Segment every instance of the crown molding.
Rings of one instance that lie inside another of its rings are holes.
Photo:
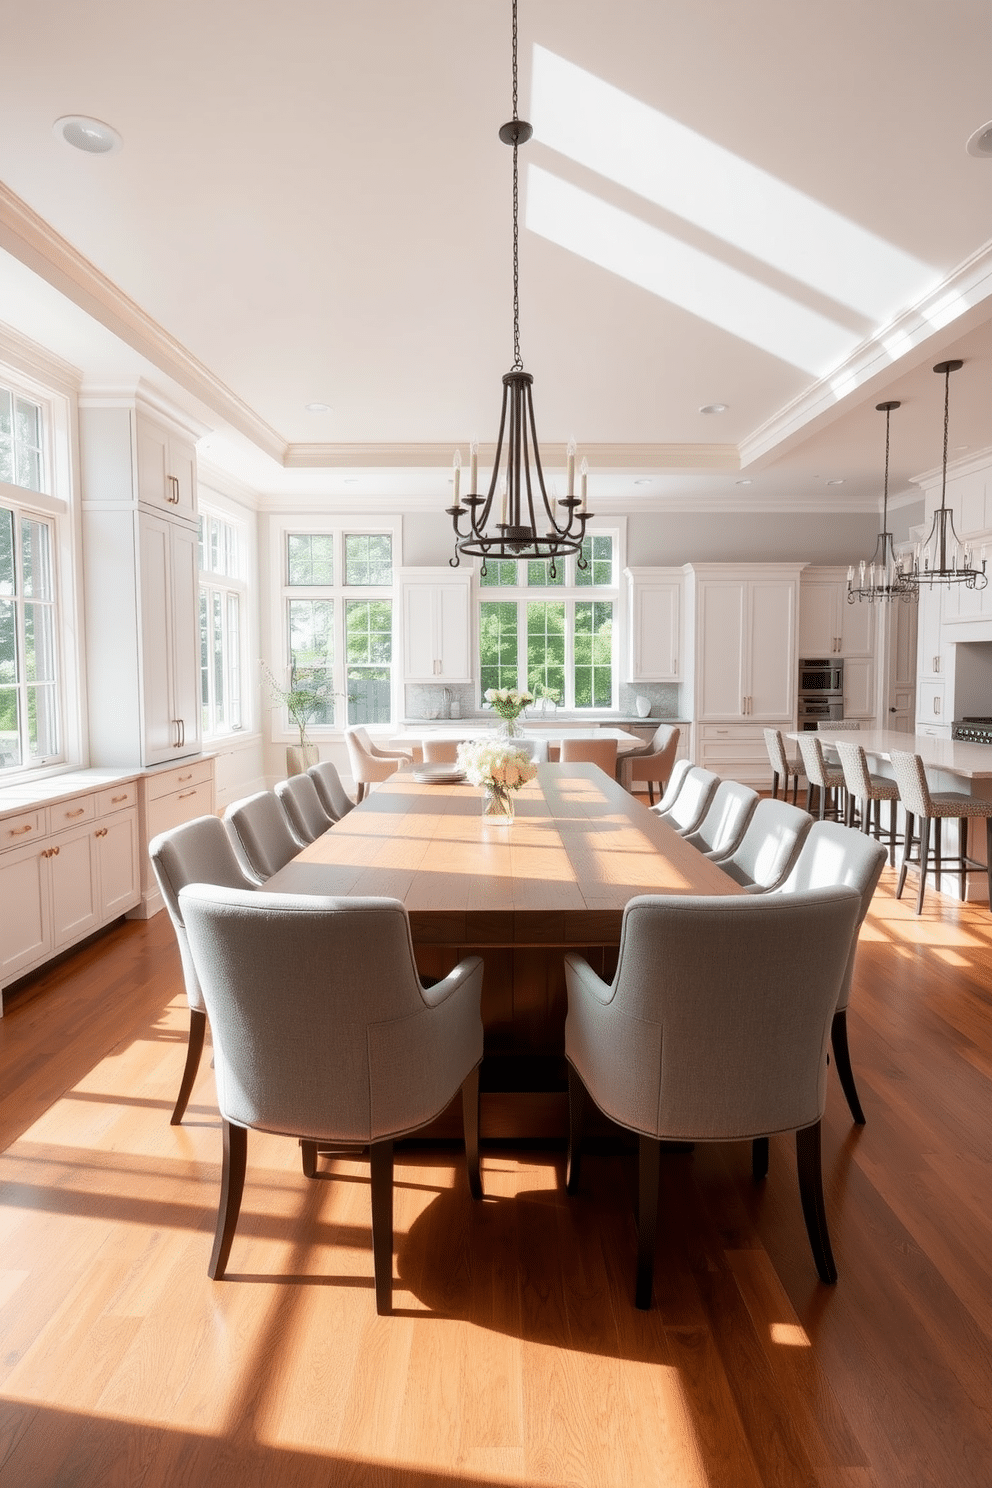
[[[456,446],[450,443],[364,444],[299,443],[288,445],[282,463],[285,468],[349,469],[354,468],[445,468],[451,466]],[[592,470],[699,470],[735,472],[740,468],[737,447],[731,444],[702,444],[675,443],[628,444],[581,444],[577,453],[587,459]],[[565,468],[568,450],[565,443],[543,443],[541,447],[542,465],[548,469]],[[496,453],[495,443],[479,444],[478,459],[482,469],[492,468]],[[462,445],[461,450],[463,466],[468,464],[468,445]]]
[[[281,464],[285,457],[286,441],[207,368],[4,184],[0,181],[0,246],[153,364]]]
[[[855,348],[848,358],[745,438],[739,447],[742,470],[770,453],[784,453],[782,446],[800,434],[807,435],[811,421],[838,416],[850,398],[875,380],[891,379],[893,372],[910,369],[926,359],[928,343],[935,334],[959,320],[963,331],[985,318],[985,303],[992,295],[992,240],[988,241],[915,304]],[[888,348],[896,345],[896,355]]]
[[[44,386],[52,388],[64,394],[77,393],[83,380],[82,371],[54,354],[10,326],[0,323],[0,357],[19,372]]]

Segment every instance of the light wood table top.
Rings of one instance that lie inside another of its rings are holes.
[[[515,795],[516,821],[510,826],[487,825],[481,814],[481,791],[465,784],[418,784],[402,771],[377,787],[365,801],[267,882],[267,891],[397,897],[406,904],[416,942],[460,946],[574,946],[618,943],[623,909],[638,894],[739,894],[741,887],[592,764],[539,765],[538,778]]]

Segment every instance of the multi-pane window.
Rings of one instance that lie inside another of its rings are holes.
[[[283,670],[288,683],[296,676],[319,678],[329,696],[311,717],[311,729],[354,724],[383,724],[391,721],[393,676],[393,534],[341,531],[317,533],[295,532],[285,534],[284,598],[286,662]]]
[[[500,597],[480,597],[480,673],[481,693],[492,687],[520,687],[571,708],[609,708],[616,703],[616,673],[614,637],[617,596],[617,546],[614,534],[600,533],[586,537],[582,552],[585,568],[574,559],[558,562],[552,577],[548,560],[490,560],[479,580],[482,591],[501,590]],[[590,590],[600,591],[594,599]]]
[[[43,415],[39,405],[4,387],[0,387],[0,482],[39,492],[43,489],[43,461],[42,457]]]
[[[247,605],[243,530],[236,524],[204,511],[200,518],[199,549],[200,587],[201,698],[203,734],[214,735],[242,729],[246,723],[243,698],[244,655],[244,627]]]
[[[0,769],[11,769],[48,762],[59,756],[59,696],[56,643],[57,625],[53,564],[54,523],[7,503],[0,506]]]

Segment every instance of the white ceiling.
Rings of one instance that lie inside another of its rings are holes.
[[[784,0],[520,0],[520,115],[534,119],[535,139],[521,151],[521,341],[547,464],[555,467],[571,434],[590,457],[593,500],[863,506],[878,499],[885,426],[874,403],[893,396],[892,491],[940,462],[943,386],[929,368],[944,355],[966,359],[952,383],[951,457],[992,445],[992,160],[968,156],[964,141],[992,115],[992,7],[984,0],[836,0],[829,6]],[[511,366],[510,153],[496,135],[510,111],[509,0],[282,0],[171,0],[168,6],[37,0],[5,12],[0,122],[0,319],[68,359],[97,387],[144,375],[213,429],[205,455],[267,494],[390,496],[447,505],[446,465],[454,447],[495,438],[501,375]],[[106,120],[124,139],[120,153],[87,157],[53,135],[53,121],[74,112]],[[698,412],[715,401],[729,405],[720,417]],[[304,411],[311,400],[332,405],[323,416]]]

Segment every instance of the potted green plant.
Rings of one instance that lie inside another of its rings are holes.
[[[291,663],[288,688],[281,686],[271,669],[264,661],[259,662],[269,691],[272,705],[285,708],[299,733],[299,745],[287,745],[287,770],[289,775],[304,773],[319,757],[318,747],[308,738],[307,728],[333,701],[336,695],[333,685],[331,671],[321,656],[301,653]]]

